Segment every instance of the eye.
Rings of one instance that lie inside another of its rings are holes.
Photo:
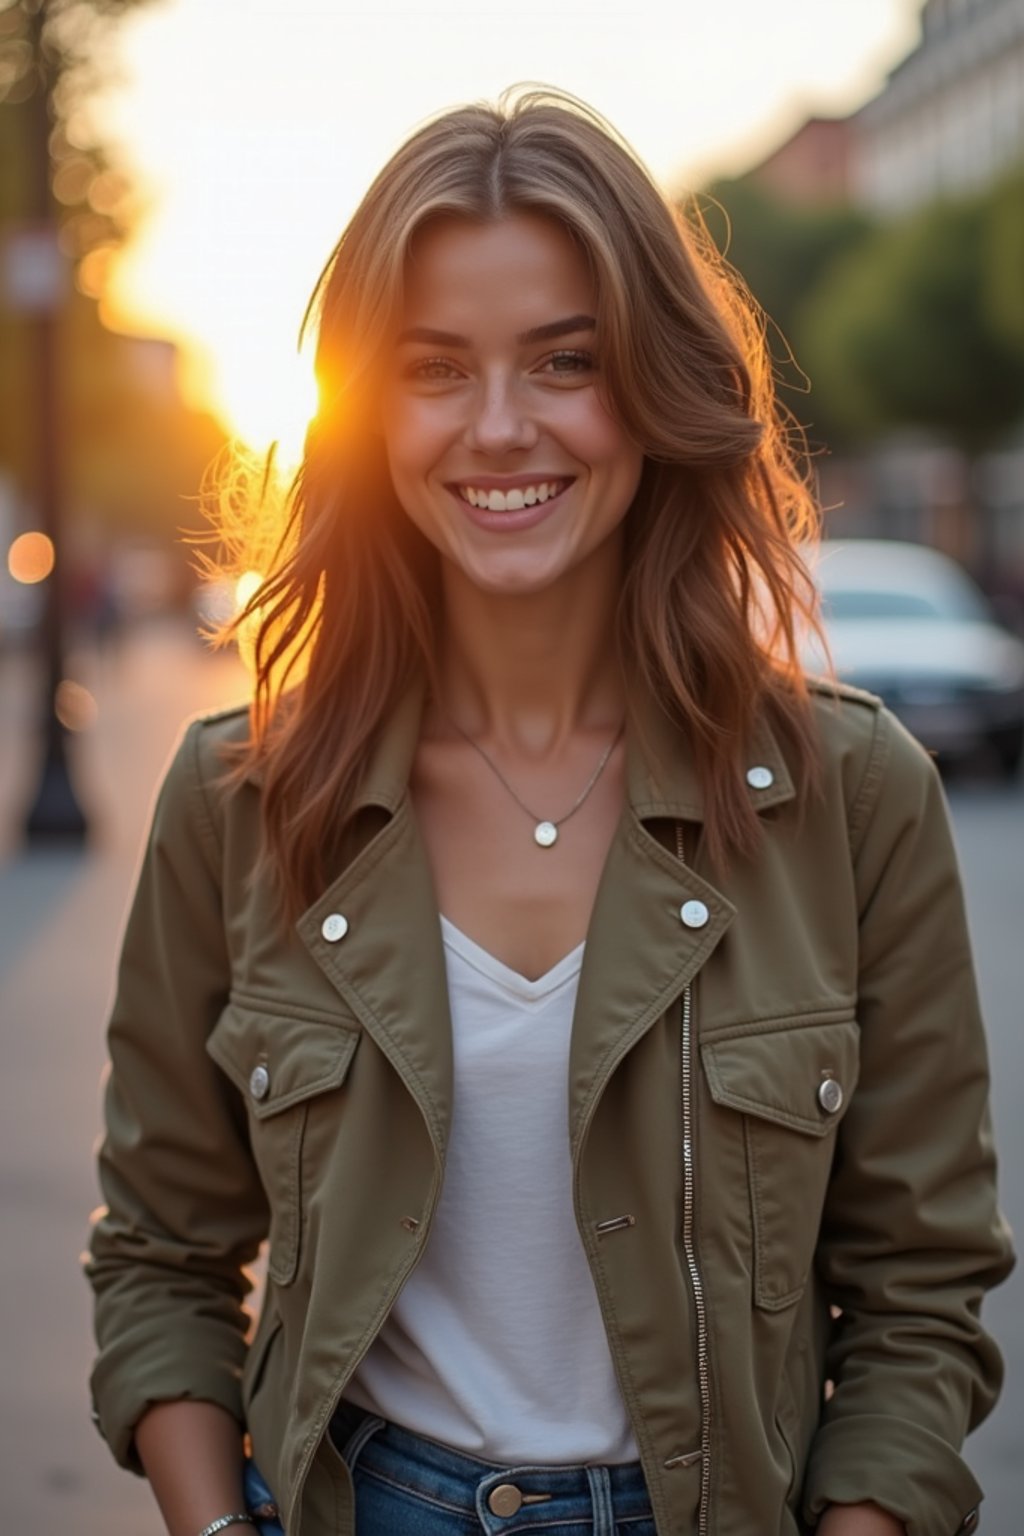
[[[552,354],[544,360],[543,367],[553,366],[552,371],[556,374],[569,375],[592,371],[596,368],[594,355],[584,350],[563,350]]]
[[[457,372],[455,365],[447,359],[438,357],[419,360],[410,365],[406,372],[407,377],[428,381],[437,381],[449,379]]]

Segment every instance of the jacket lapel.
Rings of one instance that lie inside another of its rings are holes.
[[[735,907],[712,884],[660,844],[648,824],[703,821],[704,807],[700,781],[683,735],[649,693],[638,688],[631,697],[627,734],[627,800],[602,876],[589,928],[574,1018],[570,1063],[569,1110],[571,1145],[576,1154],[593,1109],[614,1069],[648,1027],[677,1000],[719,943],[735,916]],[[772,732],[763,718],[755,732],[747,768],[762,770],[748,787],[759,810],[788,801],[795,793],[789,769]],[[683,910],[689,903],[700,903],[704,913],[690,907],[685,920]]]
[[[370,758],[353,816],[373,806],[390,814],[387,823],[358,852],[320,898],[300,918],[296,928],[309,953],[398,1072],[419,1105],[438,1155],[443,1159],[450,1125],[452,1097],[452,1043],[445,967],[437,904],[432,877],[408,792],[408,780],[417,744],[424,691],[419,684],[410,688],[391,715]],[[344,935],[335,937],[341,925],[330,918],[344,918]]]
[[[623,813],[606,862],[589,927],[574,1017],[570,1057],[569,1110],[571,1148],[576,1155],[594,1106],[616,1066],[651,1024],[671,1006],[714,949],[733,918],[734,908],[717,890],[663,848],[646,829],[630,805]],[[687,902],[700,902],[707,910],[707,920],[701,927],[688,927],[680,917]]]

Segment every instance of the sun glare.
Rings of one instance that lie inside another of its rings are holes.
[[[301,457],[307,427],[317,408],[317,388],[310,363],[306,358],[294,355],[281,358],[274,367],[252,368],[246,366],[246,358],[225,355],[219,369],[220,379],[218,394],[225,404],[232,428],[248,447],[261,452],[277,441],[277,460],[285,468],[297,466]]]
[[[230,433],[259,456],[277,442],[276,462],[284,472],[298,468],[309,423],[317,408],[317,389],[311,359],[283,346],[274,348],[272,341],[257,355],[256,350],[213,335],[202,349],[190,351],[186,342],[181,379],[188,395],[193,401],[214,401]]]

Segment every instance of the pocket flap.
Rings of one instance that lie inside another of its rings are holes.
[[[231,1002],[221,1015],[206,1042],[206,1049],[247,1100],[251,1112],[259,1119],[270,1117],[311,1096],[342,1085],[360,1038],[360,1030],[337,1022],[282,1016]]]
[[[775,1023],[726,1038],[709,1040],[701,1044],[701,1056],[713,1100],[722,1106],[820,1138],[835,1127],[849,1103],[859,1075],[859,1029],[855,1019],[851,1018]],[[825,1082],[835,1085],[822,1093]]]

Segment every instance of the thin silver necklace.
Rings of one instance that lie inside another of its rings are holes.
[[[533,834],[534,840],[540,848],[551,848],[557,841],[560,827],[579,810],[595,786],[624,730],[625,722],[620,725],[615,735],[604,751],[597,765],[582,791],[568,811],[558,818],[540,818],[525,804],[497,765],[478,743],[448,715],[449,722],[460,736],[480,755],[519,806],[535,824]]]

